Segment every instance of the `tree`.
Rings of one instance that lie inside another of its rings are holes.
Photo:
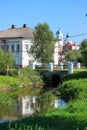
[[[87,46],[87,39],[84,39],[80,44],[80,49],[82,50],[86,48]]]
[[[65,58],[69,61],[79,61],[81,58],[81,52],[77,50],[73,50],[71,51],[71,50],[64,53],[65,54]]]
[[[80,47],[82,58],[82,62],[86,67],[87,65],[87,39],[85,39],[80,43]]]
[[[2,50],[0,50],[0,74],[6,74],[7,70],[7,66],[8,68],[12,68],[14,64],[14,60],[13,56],[11,52],[5,52]]]
[[[82,60],[85,66],[87,66],[87,47],[85,48],[81,51],[82,56]]]
[[[35,28],[34,36],[33,43],[30,50],[30,53],[33,55],[34,59],[42,63],[42,64],[46,63],[53,62],[54,45],[55,39],[53,35],[53,33],[50,29],[48,24],[46,23],[42,23],[44,24],[39,23]]]

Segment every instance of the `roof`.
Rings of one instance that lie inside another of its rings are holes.
[[[72,44],[70,43],[63,45],[66,46],[76,46],[73,42]]]
[[[12,26],[12,28],[2,31],[0,31],[0,39],[7,39],[20,38],[25,38],[32,39],[33,38],[33,34],[34,30],[25,26],[22,28],[17,28]]]
[[[63,36],[62,31],[61,32],[60,27],[56,33],[57,37],[60,35],[61,36]]]

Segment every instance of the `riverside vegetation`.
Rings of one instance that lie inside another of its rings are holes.
[[[56,91],[56,95],[66,100],[67,101],[67,105],[65,107],[61,108],[60,107],[55,109],[50,110],[46,113],[42,115],[38,116],[33,116],[22,119],[16,121],[0,124],[0,130],[87,130],[87,71],[81,72],[77,71],[79,72],[72,73],[74,74],[68,75],[66,76],[64,82],[60,85],[58,87],[58,91]],[[28,81],[21,79],[23,80],[20,79],[19,78],[17,83],[19,87],[19,80],[21,80],[20,84],[21,83],[24,83],[26,86],[26,82]],[[29,78],[29,82],[31,83],[31,79],[33,81],[35,77],[35,76],[35,75],[32,75],[31,78]],[[23,73],[24,74],[26,74],[25,70]],[[36,79],[35,83],[37,81],[37,77]],[[13,82],[15,80],[14,78]],[[11,83],[10,81],[9,83]],[[12,84],[9,86],[11,86]]]
[[[29,68],[25,68],[27,69],[20,69],[20,78],[18,75],[18,70],[16,70],[16,69],[11,72],[8,73],[8,75],[0,75],[0,104],[4,104],[2,105],[4,106],[8,105],[8,107],[11,106],[11,105],[13,101],[13,96],[14,98],[18,97],[18,95],[22,96],[20,95],[24,96],[28,94],[34,95],[39,93],[41,91],[43,84],[43,82],[40,75],[37,72],[29,70]]]

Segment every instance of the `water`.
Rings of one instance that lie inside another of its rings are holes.
[[[3,104],[5,105],[0,104],[0,123],[9,121],[16,120],[20,118],[21,118],[32,115],[39,115],[45,113],[49,110],[53,108],[62,107],[64,107],[66,103],[63,100],[59,99],[58,98],[53,100],[43,99],[41,97],[33,96],[34,97],[28,96],[24,96],[20,97],[20,95],[18,98],[14,99],[12,103],[9,105],[5,104],[7,105]]]

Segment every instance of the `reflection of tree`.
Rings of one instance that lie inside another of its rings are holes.
[[[15,115],[17,117],[26,116],[24,115],[28,116],[33,114],[36,115],[43,114],[49,110],[50,109],[54,107],[53,104],[53,97],[51,95],[47,94],[48,95],[42,95],[41,97],[37,96],[39,97],[23,96],[25,97],[20,96],[17,98],[16,96],[15,100],[9,97],[7,102],[7,100],[6,99],[4,103],[0,103],[0,118],[5,118],[6,116],[11,118],[12,117]]]
[[[14,112],[14,106],[10,106],[8,105],[7,107],[7,104],[0,104],[0,118],[3,118],[7,116],[8,117],[12,116]]]
[[[39,98],[39,96],[36,100],[37,102],[36,103],[36,107],[37,109],[36,110],[38,114],[42,114],[46,113],[46,112],[54,107],[54,102],[53,101],[55,97],[54,96],[54,95],[49,94],[51,93],[47,93],[43,95]]]
[[[15,101],[14,100],[9,94],[5,93],[1,93],[0,96],[0,118],[4,117],[3,118],[5,117],[3,116],[7,117],[5,116],[9,116],[13,115],[14,111],[15,106],[14,108],[15,105]]]

